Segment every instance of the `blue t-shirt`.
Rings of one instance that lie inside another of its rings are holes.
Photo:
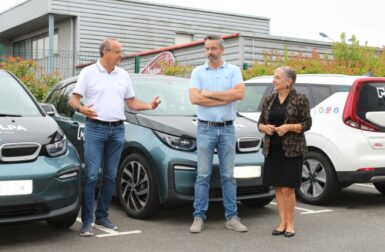
[[[200,90],[205,89],[209,91],[225,91],[232,88],[237,84],[243,81],[242,75],[240,70],[237,66],[224,62],[219,68],[215,69],[211,68],[207,63],[201,66],[196,67],[193,71],[191,75],[190,82],[190,88],[196,88]],[[198,105],[197,115],[198,119],[208,121],[222,122],[231,120],[235,120],[236,116],[236,106],[234,101],[225,105],[219,106],[207,107]]]

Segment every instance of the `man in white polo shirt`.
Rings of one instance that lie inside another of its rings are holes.
[[[73,109],[85,115],[86,119],[84,135],[84,149],[85,169],[83,181],[83,194],[82,211],[81,216],[83,225],[80,231],[80,236],[93,236],[92,225],[95,190],[99,169],[103,160],[103,176],[102,183],[95,213],[95,224],[102,226],[109,229],[116,230],[117,226],[112,223],[108,218],[108,211],[115,188],[115,180],[119,161],[124,142],[125,130],[123,122],[125,119],[124,107],[126,102],[129,108],[136,110],[144,110],[155,109],[160,103],[159,97],[155,97],[150,103],[146,103],[135,98],[135,94],[128,72],[117,66],[120,61],[122,52],[122,45],[115,39],[106,39],[101,44],[99,50],[101,58],[94,64],[88,66],[81,71],[76,85],[70,100],[70,104]],[[84,97],[84,105],[79,101]]]

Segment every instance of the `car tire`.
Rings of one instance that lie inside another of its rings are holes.
[[[245,200],[241,200],[241,203],[246,206],[249,207],[263,207],[269,204],[274,198],[275,197],[270,197],[268,198],[253,199]]]
[[[378,191],[382,194],[385,195],[385,182],[375,182],[377,183],[373,183],[373,184]]]
[[[339,192],[341,188],[337,180],[334,169],[332,165],[328,159],[322,154],[318,152],[311,151],[305,154],[304,155],[303,165],[302,170],[302,178],[300,188],[297,189],[297,196],[301,201],[309,204],[313,204],[317,205],[326,203],[332,200]]]
[[[72,226],[76,221],[78,214],[77,216],[77,212],[76,214],[69,215],[68,217],[63,218],[53,219],[47,220],[47,224],[52,227],[57,228],[68,228]]]
[[[126,156],[120,165],[117,178],[117,195],[122,206],[127,215],[133,218],[142,219],[150,218],[157,214],[160,207],[159,197],[157,191],[156,181],[154,173],[148,162],[141,154],[134,153]]]

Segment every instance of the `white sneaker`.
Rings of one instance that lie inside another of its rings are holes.
[[[247,232],[248,230],[248,228],[240,222],[240,218],[236,216],[235,216],[230,219],[226,221],[226,228],[239,232]]]
[[[198,217],[195,217],[193,222],[191,226],[190,227],[189,231],[192,233],[200,233],[202,230],[204,226],[204,222],[202,218]]]

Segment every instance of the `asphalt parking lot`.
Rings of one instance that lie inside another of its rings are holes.
[[[192,207],[188,206],[172,209],[163,209],[156,218],[144,221],[128,218],[120,207],[117,201],[113,203],[111,211],[111,219],[120,227],[117,232],[94,229],[95,236],[88,238],[79,236],[80,223],[76,222],[69,230],[59,230],[51,228],[43,222],[30,223],[19,225],[0,226],[0,251],[38,251],[42,252],[55,251],[162,251],[307,251],[384,251],[385,199],[371,184],[356,184],[344,189],[336,201],[325,206],[316,206],[308,205],[298,202],[296,210],[296,236],[292,238],[278,237],[271,236],[271,231],[278,222],[277,208],[274,202],[263,208],[251,208],[240,205],[239,210],[242,221],[250,228],[248,233],[238,233],[224,228],[223,209],[221,204],[211,204],[207,215],[208,219],[202,234],[189,234],[188,229],[192,221]]]

